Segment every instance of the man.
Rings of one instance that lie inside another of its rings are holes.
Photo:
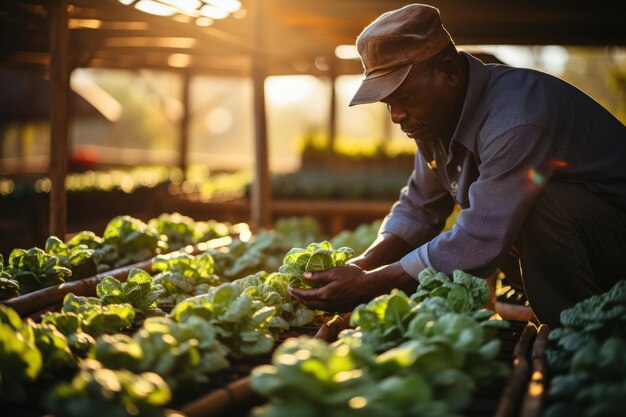
[[[442,26],[438,10],[427,5],[413,4],[381,15],[358,36],[357,45],[366,75],[350,105],[378,102],[386,104],[391,118],[419,147],[412,176],[383,224],[377,242],[349,265],[304,276],[318,288],[310,289],[290,288],[291,294],[312,307],[329,311],[346,311],[396,287],[412,292],[418,285],[418,274],[428,266],[450,275],[455,268],[486,278],[513,253],[518,254],[525,292],[537,319],[554,327],[559,325],[559,312],[585,298],[609,289],[617,280],[626,279],[626,127],[591,98],[560,79],[541,72],[498,65],[485,65],[467,53],[458,53],[448,32]],[[455,203],[462,208],[455,226],[450,231],[439,234]]]

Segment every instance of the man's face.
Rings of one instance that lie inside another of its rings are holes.
[[[441,72],[436,65],[423,67],[414,66],[405,80],[395,92],[380,101],[386,104],[393,122],[400,125],[403,132],[410,138],[417,140],[431,142],[452,134],[458,118],[455,109],[454,91],[448,80],[445,73]]]

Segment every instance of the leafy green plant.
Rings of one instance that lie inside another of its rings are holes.
[[[292,276],[289,286],[303,288],[311,288],[310,284],[303,280],[303,273],[310,271],[320,271],[344,265],[354,255],[354,251],[350,248],[344,247],[334,250],[329,241],[324,241],[319,243],[311,243],[305,248],[292,248],[285,256],[283,260],[283,265],[279,268],[279,272]]]
[[[237,357],[257,355],[267,353],[273,348],[275,340],[269,328],[269,324],[275,313],[275,308],[266,306],[262,303],[255,303],[252,297],[247,293],[243,293],[238,285],[234,283],[225,283],[217,287],[211,288],[207,294],[192,297],[180,303],[172,310],[171,315],[177,322],[186,322],[190,317],[195,316],[214,321],[219,339],[228,349],[231,355]]]
[[[609,416],[622,414],[622,404],[626,389],[626,357],[624,353],[626,346],[626,280],[621,280],[605,293],[590,297],[561,312],[561,327],[551,330],[548,336],[549,344],[546,353],[551,379],[549,394],[549,403],[545,413],[546,417],[575,416]]]
[[[149,220],[147,225],[153,228],[159,233],[166,236],[170,250],[178,249],[184,246],[230,235],[234,233],[233,227],[230,223],[213,220],[203,221],[197,221],[187,216],[182,215],[179,213],[163,213],[157,217]]]
[[[271,319],[269,323],[270,329],[280,331],[289,329],[292,326],[304,326],[312,322],[320,312],[310,309],[290,296],[288,289],[289,283],[291,279],[290,275],[279,273],[273,273],[269,274],[261,272],[232,282],[238,285],[242,292],[251,296],[255,302],[259,302],[266,306],[270,306],[275,308],[275,314]]]
[[[109,221],[102,236],[102,244],[95,250],[98,266],[98,272],[106,271],[123,266],[148,259],[168,249],[166,237],[162,237],[157,231],[140,220],[129,216],[117,216]]]
[[[9,257],[9,264],[5,267],[3,258],[0,257],[0,299],[5,299],[32,292],[44,288],[91,275],[97,271],[93,258],[94,251],[83,245],[76,245],[71,248],[56,237],[52,236],[46,240],[45,250],[36,247],[28,250],[20,249],[13,249]]]
[[[446,275],[429,267],[419,274],[418,279],[420,283],[416,292],[413,297],[418,301],[424,300],[428,297],[436,296],[445,298],[454,312],[467,312],[479,309],[485,306],[490,296],[490,291],[485,279],[473,276],[465,272],[458,270],[453,271],[452,279]]]
[[[0,253],[0,301],[8,299],[15,297],[19,295],[19,282],[11,278],[11,275],[5,270],[4,265],[4,258]]]
[[[20,294],[24,294],[55,285],[61,284],[71,277],[72,273],[70,269],[61,265],[59,257],[46,253],[43,249],[37,248],[32,248],[28,250],[20,249],[13,249],[10,254],[9,259],[9,267],[5,270],[12,278],[19,283],[20,290]]]
[[[376,298],[368,303],[357,306],[354,310],[351,316],[350,321],[351,326],[358,329],[359,335],[367,345],[371,346],[376,351],[383,351],[399,344],[405,340],[405,335],[411,320],[416,314],[417,306],[403,291],[393,290],[390,294]]]
[[[225,279],[230,281],[254,274],[260,271],[277,272],[283,263],[285,255],[290,249],[310,242],[309,237],[318,235],[317,226],[313,219],[304,218],[304,219],[291,218],[278,220],[275,230],[259,230],[249,241],[245,242],[237,239],[224,248],[207,251],[214,257],[216,274]],[[303,225],[304,229],[300,230],[297,225]]]
[[[229,363],[226,357],[227,349],[218,341],[215,325],[198,317],[191,317],[184,323],[178,323],[167,317],[154,317],[146,320],[141,328],[131,337],[124,334],[104,335],[99,338],[89,355],[92,359],[97,359],[110,369],[127,369],[135,373],[146,372],[153,372],[161,376],[172,390],[189,389],[200,383],[209,382],[209,375],[227,367]]]
[[[129,304],[114,304],[102,305],[100,299],[93,297],[88,297],[76,296],[70,293],[65,296],[61,312],[50,312],[45,314],[42,318],[42,323],[46,323],[53,324],[62,333],[70,339],[71,335],[84,332],[95,338],[102,334],[112,334],[117,333],[132,326],[135,315],[134,308]],[[89,338],[83,337],[76,341],[90,342]]]
[[[127,370],[113,370],[104,368],[99,362],[92,360],[86,360],[82,362],[80,371],[70,383],[62,383],[53,388],[46,400],[46,406],[55,416],[80,417],[87,415],[95,417],[125,417],[129,415],[137,415],[149,417],[165,417],[164,407],[171,399],[171,391],[163,379],[154,373],[150,372],[135,374]]]
[[[225,248],[217,250],[212,250],[208,251],[215,260],[215,270],[216,274],[225,279],[230,281],[263,271],[273,272],[277,271],[281,264],[285,253],[292,247],[289,237],[273,231],[261,230],[253,236],[253,238],[246,242],[239,240],[235,240]]]
[[[51,236],[46,241],[45,246],[45,250],[48,254],[53,255],[59,258],[59,264],[73,271],[71,277],[74,280],[94,275],[96,274],[97,268],[93,256],[95,251],[83,244],[70,245],[63,242],[55,236]]]
[[[154,228],[159,234],[167,236],[168,245],[170,250],[175,250],[187,245],[195,243],[200,236],[200,232],[196,229],[196,223],[192,218],[176,213],[163,213],[157,217],[149,220],[147,226]]]
[[[2,276],[0,279],[0,300],[5,300],[10,299],[16,297],[20,295],[19,288],[19,282],[10,278]]]
[[[130,304],[133,308],[135,312],[135,321],[141,321],[147,317],[163,315],[166,314],[156,306],[156,300],[164,291],[163,287],[159,284],[155,283],[153,278],[147,272],[137,268],[132,268],[128,275],[127,281],[123,283],[110,276],[104,278],[96,287],[97,294],[100,299],[103,306],[114,304]]]
[[[37,379],[42,369],[43,362],[42,355],[36,345],[33,329],[22,321],[18,314],[12,309],[0,304],[0,400],[4,402],[23,402],[28,398],[27,385]]]
[[[213,257],[207,252],[194,256],[181,252],[173,252],[172,254],[160,255],[155,258],[152,263],[152,267],[153,271],[158,273],[154,278],[154,283],[163,287],[164,291],[159,295],[158,302],[159,305],[173,306],[191,296],[202,294],[207,292],[210,288],[219,284],[221,279],[214,273],[215,270]]]
[[[52,380],[61,375],[67,374],[74,371],[77,367],[77,358],[71,350],[66,336],[59,331],[55,326],[47,323],[35,323],[31,321],[27,324],[33,328],[35,344],[42,354],[43,362],[43,366],[41,376]]]

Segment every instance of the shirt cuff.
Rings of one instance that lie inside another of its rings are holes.
[[[425,240],[422,236],[431,234],[427,232],[426,233],[423,227],[416,221],[396,215],[389,215],[385,220],[381,226],[380,231],[394,234],[401,238],[408,243],[416,247],[422,244]]]
[[[420,273],[425,269],[431,266],[428,255],[428,244],[424,244],[408,254],[401,258],[400,263],[405,272],[412,276],[413,278],[417,280]]]

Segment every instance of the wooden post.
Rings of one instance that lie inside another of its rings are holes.
[[[68,0],[48,0],[48,7],[50,26],[50,159],[49,174],[51,181],[49,224],[50,234],[64,240],[67,226],[67,195],[65,185],[65,180],[68,168],[68,118],[69,96],[69,80],[70,76],[69,59]]]
[[[190,88],[191,76],[190,72],[187,68],[183,73],[182,82],[182,89],[181,98],[183,109],[183,113],[180,122],[180,137],[179,160],[179,167],[181,170],[183,175],[183,179],[187,178],[189,143],[190,102]]]
[[[264,12],[265,8],[262,0],[253,0],[251,5],[257,51],[253,56],[252,71],[252,76],[254,95],[255,150],[255,176],[252,188],[251,201],[251,226],[255,229],[271,226],[271,185],[269,176],[268,147],[265,98],[266,58],[264,36]]]
[[[337,121],[336,98],[336,63],[334,59],[332,59],[330,65],[330,83],[331,93],[330,98],[329,121],[329,132],[328,149],[332,151],[335,147],[337,130]]]

